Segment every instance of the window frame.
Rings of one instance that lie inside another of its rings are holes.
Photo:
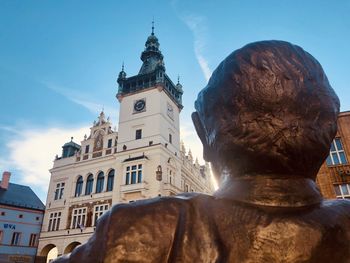
[[[347,161],[346,155],[343,144],[341,138],[342,137],[337,137],[332,141],[330,151],[329,149],[329,154],[327,157],[326,162],[327,166],[331,166],[348,164],[348,159]],[[341,156],[345,157],[343,161]],[[338,146],[340,146],[341,149],[340,150]],[[336,160],[335,158],[336,156]]]
[[[102,171],[100,171],[97,176],[96,184],[95,193],[99,193],[103,192],[104,188],[104,178],[105,180],[104,172]]]
[[[12,246],[20,246],[21,240],[22,232],[12,232],[11,245]],[[16,240],[15,238],[15,234],[18,234]],[[13,241],[17,240],[16,241],[16,242]]]
[[[85,191],[85,195],[88,195],[92,194],[93,190],[93,186],[94,180],[93,174],[90,173],[87,178],[86,182]]]
[[[37,233],[31,233],[30,235],[29,242],[28,246],[31,247],[36,247],[37,245],[38,237],[37,239],[38,235]]]
[[[60,182],[56,184],[56,188],[54,194],[54,201],[63,199],[65,184],[65,182]]]
[[[114,191],[113,190],[114,186],[115,170],[116,169],[112,169],[108,172],[107,179],[107,183],[106,192]]]
[[[59,230],[60,225],[60,221],[62,213],[60,212],[51,212],[49,216],[48,231],[48,232],[57,231]]]
[[[110,207],[109,203],[105,203],[103,204],[99,204],[94,206],[93,211],[93,226],[96,226],[98,219],[106,212],[110,209]],[[106,207],[107,205],[107,209]],[[101,208],[102,206],[102,210]]]
[[[78,207],[80,208],[76,208],[72,209],[72,213],[71,220],[70,229],[76,229],[80,228],[79,225],[79,224],[83,226],[84,228],[86,227],[87,217],[87,212],[88,208],[86,207]]]
[[[337,199],[350,199],[350,183],[343,183],[341,184],[334,184],[334,188],[335,194]],[[347,188],[347,192],[349,193],[345,194],[344,192],[342,186],[345,186]],[[338,191],[336,190],[337,188],[338,190]]]
[[[76,182],[75,192],[74,197],[78,197],[82,195],[83,185],[84,181],[83,176],[80,175],[77,179]]]
[[[127,166],[126,165],[125,178],[125,185],[137,184],[142,183],[143,171],[142,173],[143,168],[143,164],[141,163],[137,163],[139,164],[131,164]]]
[[[142,139],[142,129],[136,129],[135,132],[135,140],[139,140]]]

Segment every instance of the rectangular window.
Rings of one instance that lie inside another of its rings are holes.
[[[54,196],[54,200],[62,199],[63,197],[65,183],[58,183],[56,186],[56,188]]]
[[[108,212],[109,206],[109,204],[101,204],[103,205],[98,205],[94,207],[94,223],[93,221],[94,226],[96,226],[98,218],[99,219],[107,210]]]
[[[37,242],[37,234],[32,233],[30,236],[29,242],[29,246],[31,247],[35,247]]]
[[[89,145],[86,145],[85,150],[85,154],[89,153]]]
[[[169,134],[169,143],[172,143],[172,134]]]
[[[87,208],[85,207],[81,208],[79,208],[73,209],[72,214],[72,220],[71,227],[72,229],[79,228],[82,230],[85,228],[87,216]]]
[[[137,129],[135,135],[135,139],[137,140],[142,138],[142,129]]]
[[[19,232],[13,232],[12,238],[11,241],[11,245],[14,246],[18,246],[20,243],[21,233]]]
[[[142,181],[142,164],[138,164],[138,165],[127,166],[126,169],[126,179],[125,183],[126,185],[131,184],[141,183]]]
[[[52,212],[54,213],[50,213],[49,219],[48,230],[49,231],[55,231],[59,230],[61,214],[61,212]]]
[[[111,148],[112,146],[112,139],[109,139],[108,142],[108,146],[106,147]]]
[[[334,189],[336,194],[336,197],[339,199],[350,199],[350,183],[343,183],[345,184],[334,185]]]
[[[344,150],[342,145],[341,138],[335,138],[331,144],[330,153],[326,160],[326,164],[329,166],[343,164],[347,164],[347,162]]]

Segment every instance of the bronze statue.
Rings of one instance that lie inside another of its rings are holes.
[[[195,104],[196,111],[192,116],[198,134],[204,146],[204,158],[212,163],[212,167],[220,182],[220,189],[212,196],[197,194],[185,194],[174,197],[165,197],[114,206],[99,222],[95,233],[87,243],[77,248],[69,255],[54,262],[230,262],[234,263],[277,262],[350,262],[350,202],[346,200],[328,201],[323,200],[314,180],[319,168],[329,153],[329,148],[337,129],[336,122],[339,109],[339,101],[319,63],[309,54],[299,47],[283,41],[263,41],[250,44],[232,53],[215,70],[206,88],[201,91]]]

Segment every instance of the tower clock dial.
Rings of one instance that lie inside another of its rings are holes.
[[[146,102],[145,99],[141,99],[134,102],[134,112],[140,112],[145,111]]]
[[[167,114],[172,120],[174,117],[174,112],[173,108],[171,104],[167,103]]]

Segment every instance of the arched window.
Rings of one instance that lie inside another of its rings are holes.
[[[114,178],[115,170],[113,169],[108,173],[107,186],[107,191],[111,191],[113,190]]]
[[[75,197],[76,197],[80,196],[82,192],[83,182],[83,177],[81,176],[79,176],[76,183],[75,193]]]
[[[103,191],[104,181],[104,173],[102,171],[98,174],[97,178],[96,191],[96,193],[101,193]]]
[[[93,176],[94,175],[90,174],[87,179],[85,191],[85,195],[88,195],[92,193],[93,185]]]

